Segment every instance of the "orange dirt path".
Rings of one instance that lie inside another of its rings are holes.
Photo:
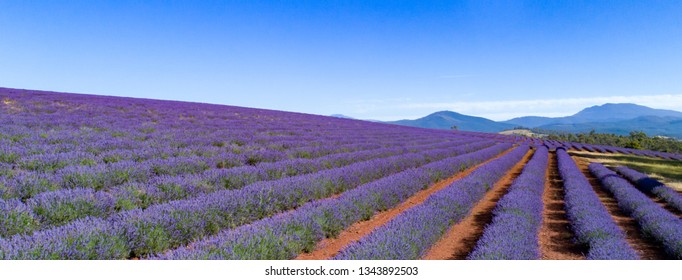
[[[333,257],[343,248],[349,244],[358,240],[370,233],[375,229],[385,224],[403,212],[422,203],[432,194],[446,187],[455,181],[460,179],[468,175],[476,169],[485,164],[504,155],[513,149],[513,147],[488,160],[446,179],[440,181],[423,190],[419,191],[409,198],[395,207],[391,209],[377,213],[368,220],[357,222],[350,226],[339,234],[336,238],[326,238],[318,243],[313,251],[309,253],[303,253],[294,258],[296,260],[320,260],[329,259]]]
[[[527,154],[516,164],[499,180],[494,185],[477,204],[473,207],[468,216],[458,223],[452,226],[426,253],[422,259],[431,260],[458,259],[465,259],[475,246],[477,241],[483,233],[485,226],[491,222],[493,217],[492,211],[496,205],[497,201],[505,194],[515,178],[519,176],[523,168],[530,159],[534,151],[529,150]]]
[[[664,253],[663,248],[653,240],[644,236],[639,229],[637,222],[626,214],[619,208],[615,199],[610,193],[601,187],[599,180],[588,171],[589,160],[578,157],[573,157],[573,159],[586,177],[616,223],[626,235],[626,240],[631,247],[635,250],[641,259],[646,260],[671,259]]]
[[[574,236],[567,217],[565,209],[563,182],[558,170],[557,157],[555,152],[550,152],[543,196],[543,202],[544,206],[543,213],[543,220],[539,235],[539,241],[541,256],[542,259],[551,260],[578,260],[585,259],[586,249],[573,243]]]

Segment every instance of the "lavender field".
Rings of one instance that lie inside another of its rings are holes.
[[[552,259],[552,250],[565,250],[576,259],[612,259],[681,258],[682,226],[679,213],[679,192],[645,180],[646,175],[622,168],[617,169],[624,177],[601,166],[591,165],[592,182],[576,164],[570,150],[629,154],[679,160],[681,155],[483,133],[424,129],[305,114],[206,104],[34,91],[0,88],[0,259],[292,259],[323,253],[329,259],[419,259],[447,238],[446,232],[454,226],[466,226],[472,245],[450,250],[463,250],[467,259]],[[555,172],[560,179],[562,220],[571,226],[564,228],[548,228],[547,207],[542,198],[548,187],[548,177]],[[547,244],[541,236],[564,230],[573,237],[563,243]],[[633,237],[624,232],[628,224],[618,219],[623,212],[631,217],[631,225],[641,234]],[[468,219],[480,211],[489,219],[467,226]],[[617,211],[602,202],[606,199],[617,200]],[[479,210],[481,203],[492,203],[494,208]],[[365,229],[351,234],[350,227]],[[334,242],[339,249],[326,246]]]

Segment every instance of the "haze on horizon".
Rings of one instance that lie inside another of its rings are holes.
[[[418,118],[436,111],[446,110],[498,120],[528,115],[553,117],[571,115],[586,107],[608,103],[635,103],[655,108],[682,111],[682,8],[681,1],[298,1],[40,1],[0,1],[0,87],[5,87],[202,102],[329,115],[339,113],[361,119],[393,120]]]

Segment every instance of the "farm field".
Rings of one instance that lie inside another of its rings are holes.
[[[34,91],[0,88],[0,259],[420,259],[682,259],[682,195],[675,184],[682,155],[543,140],[509,135],[424,129],[296,113],[207,104]],[[654,162],[661,172],[635,168],[633,164]]]
[[[621,166],[626,166],[648,174],[652,177],[679,191],[682,191],[682,161],[652,157],[646,157],[633,155],[596,153],[585,151],[571,151],[574,156],[586,158],[592,161],[596,161],[610,167]]]

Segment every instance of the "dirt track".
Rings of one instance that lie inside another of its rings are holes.
[[[539,245],[543,260],[584,260],[588,249],[573,243],[574,236],[565,212],[563,183],[558,172],[556,153],[550,151],[543,197],[544,206],[543,223],[539,233]],[[434,246],[427,251],[423,258],[428,260],[465,259],[475,246],[485,227],[492,219],[492,212],[498,200],[506,193],[508,188],[532,156],[532,150],[506,174],[493,187],[462,221],[452,226]],[[405,211],[424,202],[429,196],[466,176],[476,169],[510,151],[509,149],[494,158],[468,169],[418,192],[396,207],[376,214],[368,220],[355,223],[339,234],[338,238],[327,238],[318,243],[314,252],[299,255],[296,260],[317,259],[330,259],[347,245],[360,239]],[[597,179],[592,176],[587,168],[589,162],[586,158],[574,157],[576,163],[586,177],[616,223],[626,234],[628,243],[634,248],[642,259],[669,259],[659,244],[652,240],[644,237],[634,220],[626,215],[619,209],[615,200],[608,192],[601,188]]]
[[[641,259],[646,260],[651,260],[670,259],[664,252],[662,247],[654,241],[644,236],[639,229],[636,221],[630,217],[618,208],[617,202],[613,196],[601,187],[599,181],[588,170],[589,161],[583,158],[573,157],[573,159],[586,177],[616,223],[626,235],[626,239],[628,243],[638,254]]]
[[[551,260],[578,260],[585,259],[586,249],[573,243],[574,235],[570,227],[570,223],[566,215],[564,197],[563,182],[558,170],[557,157],[555,152],[549,152],[548,166],[545,183],[545,190],[543,194],[544,209],[543,210],[543,223],[539,235],[540,250],[542,259]]]
[[[491,222],[493,217],[492,212],[500,198],[504,195],[514,179],[519,176],[523,168],[530,159],[534,151],[529,151],[522,160],[512,167],[485,195],[472,209],[468,216],[458,223],[452,226],[435,245],[427,251],[423,258],[429,260],[458,259],[465,259],[475,246],[477,241],[483,233],[485,226]]]
[[[351,243],[360,239],[371,232],[375,229],[385,224],[406,210],[422,203],[432,194],[448,186],[453,182],[466,176],[481,166],[508,153],[511,149],[505,151],[493,158],[439,182],[425,189],[420,191],[397,206],[391,209],[376,214],[368,220],[355,223],[340,233],[337,238],[327,238],[318,243],[313,252],[301,254],[294,259],[298,260],[322,260],[331,258],[337,254],[341,249]]]

